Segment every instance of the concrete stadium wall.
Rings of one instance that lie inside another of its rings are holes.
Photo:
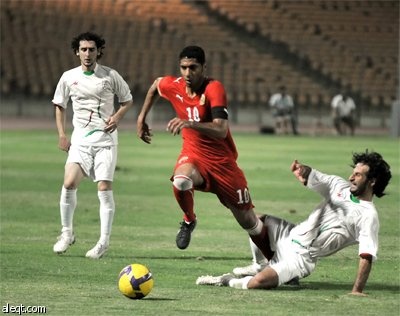
[[[13,118],[50,119],[54,118],[54,112],[50,97],[36,97],[12,96],[1,99],[0,113],[3,123],[8,117]],[[255,131],[259,131],[262,127],[273,128],[274,124],[273,118],[267,106],[263,105],[242,107],[231,103],[230,108],[230,114],[231,124],[244,130]],[[389,135],[391,130],[396,129],[396,126],[392,126],[397,119],[391,116],[400,116],[399,111],[393,115],[389,112],[375,111],[370,111],[361,115],[358,128],[358,134],[385,134]],[[299,109],[299,127],[300,133],[311,134],[333,134],[332,120],[330,114],[330,108],[318,113],[311,110],[303,110]],[[156,125],[163,126],[175,115],[168,102],[161,99],[151,110],[148,120],[151,124]],[[136,96],[134,103],[134,107],[127,115],[124,119],[124,124],[135,124],[137,115],[145,96]],[[72,114],[71,105],[68,109],[68,119],[71,120]]]

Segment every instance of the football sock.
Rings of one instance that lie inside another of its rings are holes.
[[[247,285],[252,277],[253,276],[247,276],[239,279],[235,278],[229,281],[229,287],[235,288],[238,289],[248,289]]]
[[[194,194],[193,181],[189,177],[182,175],[176,175],[173,179],[173,189],[175,197],[180,207],[184,213],[183,219],[188,223],[189,223],[195,220],[196,216],[194,212]]]
[[[253,239],[249,238],[250,247],[252,255],[252,260],[254,264],[258,264],[262,266],[266,265],[268,261],[260,250],[257,246],[252,240]]]
[[[261,251],[264,256],[269,260],[273,257],[274,252],[271,249],[268,236],[267,229],[263,224],[263,223],[259,218],[256,224],[253,228],[247,230],[251,239],[255,244]]]
[[[73,230],[73,219],[74,213],[77,203],[77,191],[76,189],[70,190],[72,189],[67,189],[63,186],[61,191],[60,202],[60,212],[61,218],[62,232],[68,232],[72,234]]]
[[[100,203],[100,238],[99,242],[108,246],[110,237],[115,209],[115,205],[113,195],[113,190],[107,191],[98,191],[98,196]]]

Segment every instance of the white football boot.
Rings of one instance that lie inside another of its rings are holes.
[[[95,259],[100,259],[107,251],[109,247],[109,245],[107,244],[103,244],[99,242],[93,247],[93,248],[86,253],[86,257],[88,258]]]
[[[267,264],[263,264],[253,263],[253,264],[243,267],[237,267],[232,270],[233,274],[238,277],[253,276],[254,276],[265,268]]]
[[[208,275],[198,277],[196,281],[196,285],[204,285],[223,286],[229,286],[229,281],[231,281],[235,277],[231,274],[229,273],[218,276],[214,276]]]
[[[60,236],[58,236],[57,241],[54,245],[53,247],[53,251],[58,254],[62,254],[62,253],[66,252],[69,247],[70,246],[75,243],[75,237],[73,233],[63,232]]]

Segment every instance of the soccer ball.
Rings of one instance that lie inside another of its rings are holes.
[[[130,264],[121,270],[119,274],[118,281],[118,286],[121,293],[125,296],[131,299],[141,299],[148,295],[151,291],[153,287],[154,283],[153,279],[152,274],[147,267],[141,264]]]

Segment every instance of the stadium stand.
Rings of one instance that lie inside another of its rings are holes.
[[[302,110],[328,109],[331,98],[336,91],[347,88],[364,109],[373,108],[388,109],[398,91],[399,1],[279,1],[263,0],[248,1],[230,0],[188,1],[182,0],[105,0],[101,1],[83,0],[1,0],[1,91],[3,95],[21,92],[32,95],[51,95],[62,72],[76,65],[75,55],[68,53],[70,39],[80,32],[90,30],[103,34],[107,41],[104,63],[111,65],[121,73],[136,93],[144,93],[156,76],[168,73],[177,73],[176,56],[183,45],[196,44],[204,47],[208,56],[208,73],[224,82],[231,103],[250,107],[267,103],[269,97],[280,85],[285,84]]]

